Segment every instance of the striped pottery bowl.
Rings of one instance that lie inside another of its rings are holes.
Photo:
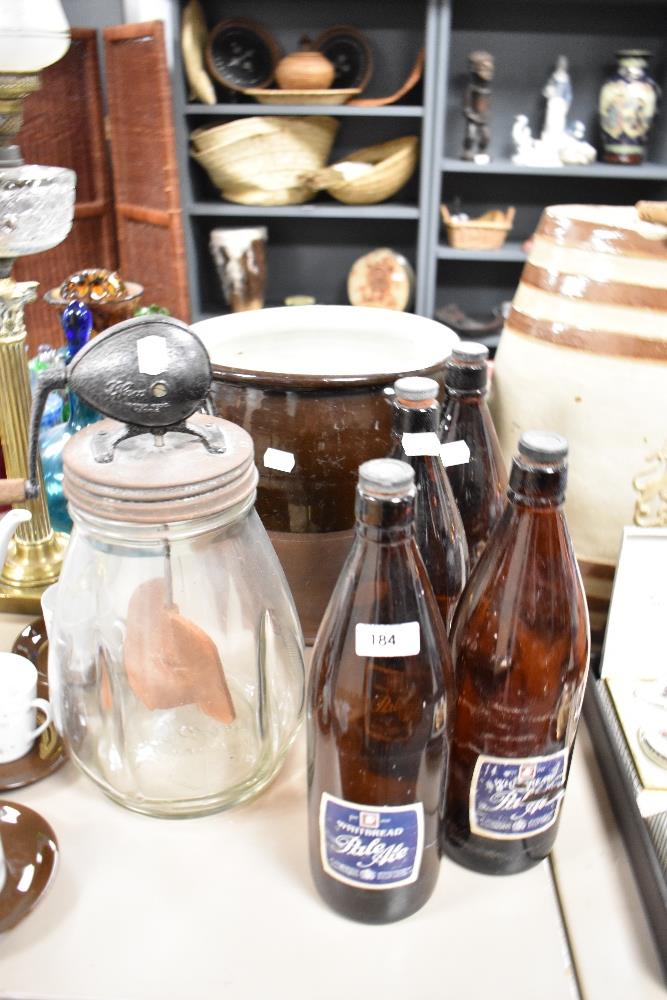
[[[503,331],[495,362],[492,408],[503,452],[509,462],[520,433],[529,428],[550,428],[566,435],[571,443],[567,515],[588,596],[594,640],[602,637],[623,525],[632,524],[647,526],[667,524],[667,227],[642,221],[632,207],[570,205],[549,207],[542,215]]]

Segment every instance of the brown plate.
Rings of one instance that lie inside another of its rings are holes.
[[[370,45],[365,35],[353,26],[347,25],[336,25],[322,32],[313,43],[313,49],[323,54],[334,65],[335,71],[333,86],[339,88],[347,88],[354,87],[363,90],[369,82],[373,68],[373,57]]]
[[[60,737],[52,723],[34,743],[31,751],[23,757],[11,762],[0,764],[0,791],[7,791],[27,785],[46,777],[62,765],[66,758],[66,752]],[[48,700],[49,694],[47,674],[48,643],[46,635],[46,628],[42,618],[38,618],[25,627],[17,638],[12,648],[13,653],[26,657],[34,664],[38,672],[37,695]],[[41,714],[38,709],[38,723]]]
[[[6,878],[0,894],[0,934],[12,928],[29,913],[49,886],[55,874],[58,855],[57,840],[51,827],[39,814],[27,807],[9,800],[0,800],[0,834],[6,862]]]

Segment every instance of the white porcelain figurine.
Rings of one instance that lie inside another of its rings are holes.
[[[511,161],[526,166],[559,167],[564,164],[575,165],[589,164],[596,159],[595,148],[585,141],[585,128],[582,122],[575,122],[570,129],[567,124],[567,118],[572,100],[572,87],[568,69],[568,62],[566,56],[559,56],[555,68],[542,92],[546,100],[546,107],[544,125],[539,139],[532,136],[527,115],[516,115],[512,131],[512,138],[515,150]]]

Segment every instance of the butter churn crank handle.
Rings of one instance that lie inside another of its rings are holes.
[[[39,492],[39,475],[38,471],[39,453],[39,435],[42,417],[47,399],[50,393],[59,389],[64,389],[67,384],[67,375],[66,370],[48,370],[42,372],[38,375],[30,417],[29,440],[28,471],[29,478],[24,484],[24,493],[21,499],[35,499]]]

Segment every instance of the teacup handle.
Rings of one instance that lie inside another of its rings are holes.
[[[52,720],[52,710],[49,701],[42,698],[35,698],[30,703],[30,707],[39,708],[45,715],[44,721],[30,734],[29,739],[31,740],[35,739],[47,729]]]

